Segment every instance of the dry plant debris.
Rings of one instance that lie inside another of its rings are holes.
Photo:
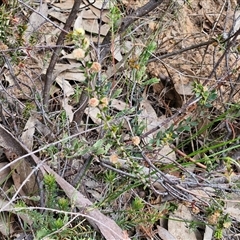
[[[84,0],[48,1],[37,3],[9,0],[0,5],[0,63],[1,67],[0,104],[0,174],[1,180],[0,209],[0,239],[158,239],[169,240],[194,239],[198,240],[217,239],[238,239],[240,230],[239,224],[240,220],[239,194],[240,190],[240,161],[239,146],[240,132],[239,95],[240,9],[239,2],[233,0],[159,1],[151,0],[123,1]]]

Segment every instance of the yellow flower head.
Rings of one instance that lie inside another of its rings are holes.
[[[89,99],[89,100],[88,104],[89,102],[89,106],[94,107],[98,106],[99,104],[99,100],[96,98],[93,98]]]
[[[103,97],[100,101],[101,108],[102,107],[104,107],[108,106],[109,102],[108,98],[107,97]]]
[[[78,28],[74,30],[74,33],[76,33],[76,35],[84,36],[85,34],[85,30],[82,28]]]
[[[82,44],[83,48],[84,49],[88,49],[89,45],[90,45],[90,43],[89,39],[85,37],[83,40]]]
[[[100,72],[101,68],[101,67],[100,63],[96,62],[93,62],[93,63],[90,69],[91,71],[96,73],[99,72]]]
[[[220,217],[221,214],[217,209],[213,214],[209,215],[207,219],[209,224],[214,225],[216,225]]]
[[[119,159],[117,154],[112,154],[109,158],[110,162],[114,164],[118,163],[118,159]]]
[[[223,223],[224,228],[230,228],[231,224],[231,221],[228,221]]]
[[[81,59],[83,59],[85,56],[85,51],[83,49],[79,48],[78,49],[74,49],[72,53],[74,58],[78,60]]]
[[[138,146],[139,145],[141,140],[140,139],[138,136],[134,136],[133,138],[132,136],[132,140],[131,138],[133,145]]]

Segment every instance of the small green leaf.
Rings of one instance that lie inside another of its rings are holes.
[[[106,152],[104,148],[100,148],[96,150],[95,154],[97,155],[101,155],[106,153]]]
[[[143,86],[146,86],[154,84],[159,83],[159,79],[155,77],[156,78],[152,78],[142,83]]]
[[[119,97],[119,96],[122,92],[123,89],[121,88],[119,88],[113,93],[112,98],[113,99],[114,99],[118,97]]]
[[[103,139],[99,139],[93,146],[93,148],[97,149],[103,146],[104,140]]]

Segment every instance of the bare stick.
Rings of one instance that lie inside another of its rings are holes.
[[[176,152],[183,157],[185,157],[183,158],[192,162],[198,166],[204,169],[206,169],[208,168],[204,165],[198,162],[192,158],[188,156],[183,152],[178,149],[172,144],[169,146]]]
[[[56,64],[60,53],[62,48],[60,47],[57,48],[56,47],[52,55],[47,71],[46,70],[45,83],[43,93],[43,102],[45,110],[48,111],[49,99],[49,95],[50,89],[54,80],[53,74],[54,68]],[[67,33],[70,29],[74,20],[75,20],[77,14],[79,10],[80,5],[82,1],[83,0],[75,0],[74,3],[74,4],[63,29],[64,31],[61,32],[58,38],[56,45],[63,45],[65,37]]]

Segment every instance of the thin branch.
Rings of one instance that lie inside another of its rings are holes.
[[[130,15],[127,16],[121,20],[119,29],[118,30],[115,34],[120,34],[126,31],[129,26],[141,17],[142,17],[150,12],[160,5],[163,1],[164,0],[150,0],[148,3],[143,6],[139,8]],[[112,33],[111,28],[105,37],[101,45],[101,59],[103,60],[107,55],[110,49],[110,45],[112,38]]]
[[[130,15],[125,17],[122,21],[120,29],[120,33],[124,32],[130,25],[141,17],[142,17],[150,12],[160,5],[163,1],[164,0],[150,0],[148,3],[143,6],[139,8]]]
[[[46,111],[48,110],[49,100],[49,95],[50,89],[54,80],[53,73],[54,69],[58,59],[60,53],[62,48],[60,47],[59,47],[55,49],[52,55],[48,68],[46,72],[44,89],[43,92],[43,103]],[[76,17],[79,10],[80,5],[82,1],[83,0],[75,0],[74,3],[74,4],[63,29],[64,31],[61,32],[58,38],[56,45],[63,45],[65,37],[67,33],[70,29],[72,25],[72,24]]]
[[[235,42],[237,38],[240,34],[240,29],[238,29],[235,33],[224,41],[223,42],[223,43],[227,42],[224,53],[222,55],[218,60],[218,61],[213,68],[213,69],[208,78],[210,79],[213,75],[217,68],[218,68],[224,57],[230,50],[232,46]],[[232,39],[232,40],[229,39],[233,38]]]
[[[214,39],[210,39],[209,41],[204,42],[194,45],[193,45],[189,47],[187,47],[183,49],[173,52],[152,58],[147,62],[149,63],[155,61],[160,60],[176,55],[178,55],[184,52],[197,48],[207,45],[209,45],[215,42],[216,42],[218,41]]]
[[[74,115],[72,123],[76,124],[76,126],[80,125],[80,124],[82,120],[83,115],[88,103],[88,96],[87,94],[83,89],[78,103],[77,108],[74,113]],[[76,133],[75,131],[74,133]],[[78,130],[77,131],[78,133]]]

